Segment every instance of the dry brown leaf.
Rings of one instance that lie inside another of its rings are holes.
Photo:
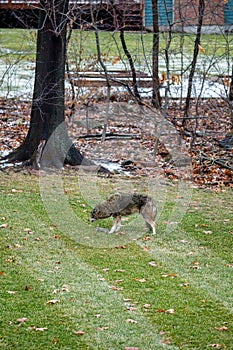
[[[152,239],[151,238],[150,236],[147,236],[143,238],[144,241],[148,241]]]
[[[233,264],[225,264],[224,266],[233,268]]]
[[[167,278],[173,278],[177,277],[176,273],[172,273],[174,274],[162,274],[162,277]]]
[[[72,332],[76,335],[84,335],[85,333],[85,332],[80,330],[78,331],[74,331]]]
[[[109,289],[119,291],[119,290],[123,290],[123,287],[111,286],[109,286]]]
[[[97,330],[99,331],[103,331],[109,329],[109,327],[108,326],[104,326],[102,327],[98,327]]]
[[[25,286],[24,289],[26,291],[30,291],[32,289],[28,286]]]
[[[54,344],[57,344],[58,342],[58,338],[54,338],[53,341]]]
[[[165,313],[167,311],[164,309],[158,308],[157,307],[156,312],[161,313]]]
[[[198,44],[198,51],[203,54],[205,54],[205,50],[202,46]]]

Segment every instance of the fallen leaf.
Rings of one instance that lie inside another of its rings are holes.
[[[54,338],[53,341],[54,344],[57,344],[58,342],[58,338]]]
[[[215,348],[220,349],[224,346],[223,345],[219,344],[209,344],[208,347],[212,347]]]
[[[24,228],[23,231],[28,233],[32,233],[32,230],[29,228]]]
[[[198,51],[203,54],[205,54],[205,50],[202,46],[198,44]]]
[[[143,307],[146,308],[150,308],[151,306],[151,304],[144,304]]]
[[[60,289],[56,289],[52,291],[52,294],[56,294],[61,292],[61,290]]]
[[[174,314],[175,312],[175,310],[173,309],[169,309],[165,311],[166,313],[170,314]]]
[[[138,322],[132,319],[128,319],[127,318],[126,323],[132,323],[136,324]]]
[[[0,276],[2,276],[6,274],[2,271],[0,271]]]
[[[16,321],[20,323],[24,323],[24,322],[28,321],[28,318],[24,317],[22,318],[18,318]]]
[[[69,293],[70,291],[70,289],[68,285],[63,285],[61,290],[64,292],[65,292]]]
[[[201,267],[196,265],[192,266],[190,266],[190,268],[195,269],[201,269]]]
[[[172,273],[174,274],[162,274],[162,277],[167,278],[168,277],[169,278],[173,278],[177,276],[176,273]]]
[[[109,327],[107,326],[103,326],[105,327],[98,327],[97,330],[99,331],[103,331],[109,329]]]
[[[152,239],[151,238],[150,236],[147,236],[143,238],[144,241],[148,241]]]
[[[233,264],[225,264],[224,266],[233,268]]]
[[[224,326],[220,327],[219,328],[217,327],[214,328],[219,331],[224,331],[228,330],[228,327]]]
[[[29,291],[32,289],[28,286],[26,286],[25,285],[24,290]]]
[[[85,332],[80,330],[78,331],[77,331],[72,332],[76,335],[84,335],[85,333]]]
[[[156,312],[161,313],[165,313],[167,311],[164,309],[157,308],[156,311]]]
[[[157,334],[161,335],[165,335],[167,333],[165,331],[161,331]]]
[[[133,279],[138,282],[145,283],[146,281],[146,279],[144,278],[140,279],[136,278]]]
[[[189,283],[184,283],[179,285],[182,287],[184,287],[188,288],[189,287]]]
[[[119,291],[119,290],[123,290],[123,287],[109,286],[109,289]]]
[[[48,330],[48,328],[46,327],[35,327],[34,330],[40,332],[45,332],[43,331]]]
[[[61,301],[59,300],[55,299],[53,300],[49,300],[45,303],[48,304],[53,304],[58,303]]]
[[[159,343],[164,344],[169,344],[169,340],[168,339],[164,339],[159,341],[161,342]]]
[[[158,264],[154,261],[150,261],[152,262],[149,262],[149,265],[153,267],[156,267],[157,265]]]
[[[7,228],[8,226],[8,224],[6,223],[1,225],[0,224],[0,228]]]
[[[203,233],[205,234],[209,234],[207,235],[212,234],[212,231],[208,230],[204,230]]]

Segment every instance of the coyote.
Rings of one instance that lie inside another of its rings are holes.
[[[115,194],[111,196],[105,201],[101,203],[97,204],[91,213],[90,220],[92,222],[96,220],[110,217],[114,218],[113,226],[108,233],[110,234],[115,232],[119,230],[121,225],[121,216],[125,216],[133,214],[137,212],[141,214],[147,225],[153,231],[153,235],[156,234],[156,230],[155,219],[157,211],[156,207],[151,197],[143,194],[136,194],[138,193],[130,194],[121,193],[119,194]]]

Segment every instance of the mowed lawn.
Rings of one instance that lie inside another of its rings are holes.
[[[88,218],[91,208],[87,198],[89,194],[79,191],[79,177],[73,173],[63,177],[63,192],[61,196],[66,198],[71,211],[77,219],[77,239],[69,234],[73,224],[65,230],[61,231],[48,215],[48,209],[42,200],[38,177],[27,172],[10,172],[0,174],[1,201],[0,224],[0,244],[1,254],[0,277],[0,348],[9,350],[42,349],[89,349],[110,350],[138,349],[143,350],[166,349],[233,349],[233,287],[233,255],[232,251],[233,235],[233,220],[232,189],[226,188],[221,191],[195,189],[191,190],[192,197],[180,225],[176,226],[173,221],[175,230],[167,230],[171,212],[179,195],[176,186],[168,183],[162,187],[155,201],[159,203],[166,193],[166,200],[160,210],[158,217],[157,236],[152,236],[143,230],[141,235],[122,244],[123,235],[114,236],[115,247],[92,247],[89,241],[87,245],[79,243],[78,236],[86,237],[85,226],[89,227]],[[121,187],[118,182],[127,180],[92,178],[103,196],[114,189]],[[61,219],[65,221],[66,211],[61,208],[58,195],[54,203]],[[110,220],[104,220],[97,225],[104,226],[112,225]],[[132,221],[131,234],[137,231],[139,226]],[[110,238],[102,232],[105,242]],[[135,182],[135,188],[140,189],[140,184]],[[129,227],[126,221],[123,229]]]

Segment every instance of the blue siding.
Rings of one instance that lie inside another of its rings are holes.
[[[158,0],[159,23],[159,25],[168,25],[170,20],[170,22],[172,22],[173,14],[173,9],[172,5],[173,1],[171,0]],[[145,0],[144,6],[145,10],[144,17],[145,15],[145,26],[153,26],[152,6],[152,0]]]
[[[225,4],[224,9],[224,20],[225,24],[229,25],[233,25],[233,0],[228,0],[228,2],[229,3]]]

